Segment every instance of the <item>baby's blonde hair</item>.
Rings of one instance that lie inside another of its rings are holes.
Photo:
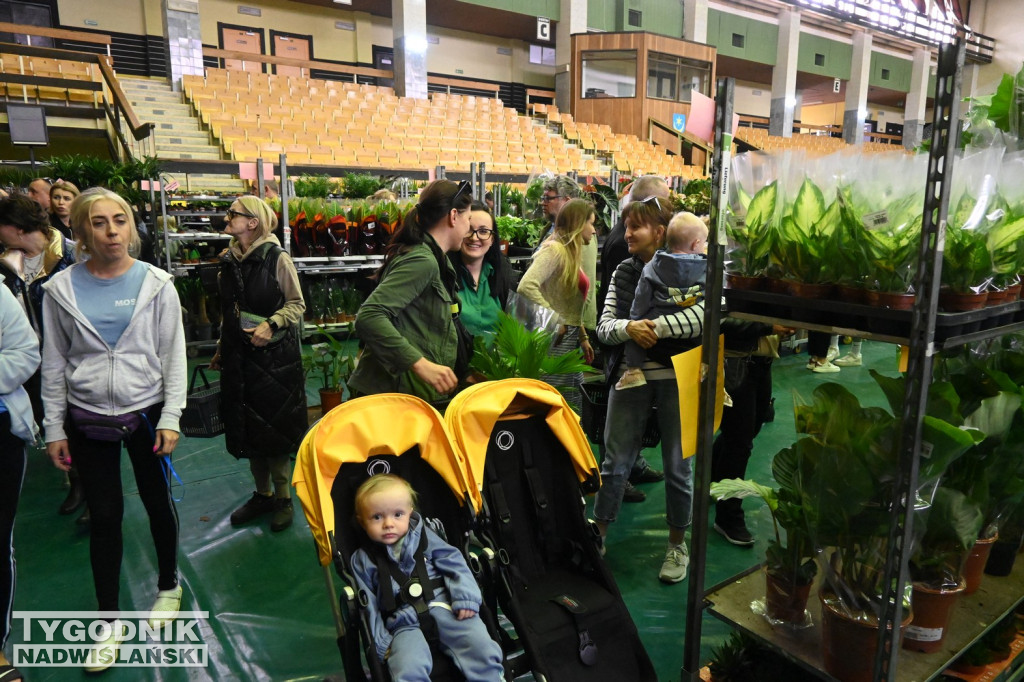
[[[377,474],[369,478],[360,485],[356,492],[354,503],[356,520],[362,523],[365,502],[370,495],[397,487],[403,488],[409,493],[413,508],[417,506],[417,494],[408,481],[396,475],[390,474]]]
[[[691,253],[690,248],[694,241],[706,242],[709,231],[707,226],[702,219],[690,212],[680,212],[673,217],[668,225],[666,233],[666,249],[673,253]]]

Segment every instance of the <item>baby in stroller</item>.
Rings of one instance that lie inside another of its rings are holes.
[[[429,679],[433,663],[426,637],[435,635],[442,649],[448,653],[467,680],[500,682],[504,677],[502,649],[490,636],[478,614],[482,596],[463,555],[429,528],[414,509],[416,493],[407,481],[390,473],[371,476],[358,488],[355,498],[356,520],[370,540],[369,549],[360,548],[352,554],[352,568],[357,585],[368,600],[367,609],[377,656],[388,666],[393,680],[422,682]]]

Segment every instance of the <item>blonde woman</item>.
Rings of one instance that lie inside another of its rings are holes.
[[[248,459],[256,490],[250,499],[230,515],[231,525],[240,525],[272,513],[270,527],[275,533],[292,525],[293,511],[290,489],[290,461],[307,429],[305,384],[302,366],[299,330],[305,306],[295,266],[274,235],[278,217],[264,201],[254,196],[242,196],[230,205],[225,220],[225,233],[232,237],[227,254],[222,257],[219,283],[221,296],[222,328],[218,350],[210,366],[221,371],[222,409],[227,449],[234,457]]]
[[[129,454],[138,490],[148,516],[158,564],[157,594],[149,623],[160,626],[176,617],[182,594],[177,574],[178,518],[167,480],[168,459],[179,440],[179,419],[186,400],[186,357],[180,303],[171,275],[135,258],[140,244],[131,209],[120,196],[99,187],[81,194],[70,211],[81,260],[45,283],[42,382],[46,447],[54,466],[66,472],[73,462],[78,470],[90,513],[90,556],[99,611],[118,612],[124,504],[120,462],[122,443]],[[102,632],[85,670],[97,672],[110,666],[117,656],[121,626],[116,623]]]
[[[68,239],[73,239],[70,214],[73,201],[80,195],[80,190],[73,184],[64,180],[59,180],[51,186],[49,191],[50,201],[50,208],[49,219],[50,225]]]
[[[584,360],[589,363],[594,359],[594,351],[583,324],[583,320],[586,298],[592,283],[582,269],[583,249],[596,235],[595,221],[596,213],[592,205],[584,199],[572,199],[563,206],[557,215],[552,235],[542,243],[532,263],[519,284],[518,293],[533,302],[554,311],[561,318],[562,326],[551,352],[555,355],[562,355],[578,347],[583,351]],[[558,377],[546,377],[547,381],[553,385],[573,388],[566,396],[567,401],[578,413],[582,407],[579,389],[582,383],[582,373]]]

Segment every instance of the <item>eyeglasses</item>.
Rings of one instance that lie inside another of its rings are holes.
[[[460,197],[467,192],[471,193],[472,186],[470,182],[464,180],[459,182],[458,188],[456,192],[453,196],[451,202],[452,207],[454,208]]]
[[[658,211],[662,210],[657,196],[651,196],[647,198],[640,201],[642,203],[648,204],[653,202],[654,205]]]
[[[556,195],[545,195],[540,198],[540,203],[546,203],[562,198],[566,198],[562,195]]]
[[[232,220],[236,217],[244,217],[250,219],[257,219],[257,217],[251,214],[234,210],[229,208],[226,212],[226,217],[228,221]]]
[[[464,240],[468,240],[472,236],[476,236],[479,241],[486,241],[490,239],[494,233],[494,230],[487,228],[479,228],[477,229],[470,229]]]

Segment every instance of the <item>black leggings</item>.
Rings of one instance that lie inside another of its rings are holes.
[[[123,549],[122,524],[124,508],[120,461],[121,443],[90,440],[69,424],[67,430],[71,457],[79,473],[91,517],[90,555],[98,607],[102,611],[118,611],[120,569]],[[163,461],[153,453],[154,437],[149,427],[144,423],[125,442],[132,465],[140,497],[148,513],[159,569],[158,590],[173,589],[177,584],[178,516],[165,474]],[[149,422],[154,425],[160,420],[160,405],[148,410]]]
[[[11,420],[9,412],[2,412],[0,416],[0,651],[4,648],[10,631],[13,601],[16,577],[13,543],[13,533],[16,513],[26,466],[26,447],[23,441],[11,433]]]

